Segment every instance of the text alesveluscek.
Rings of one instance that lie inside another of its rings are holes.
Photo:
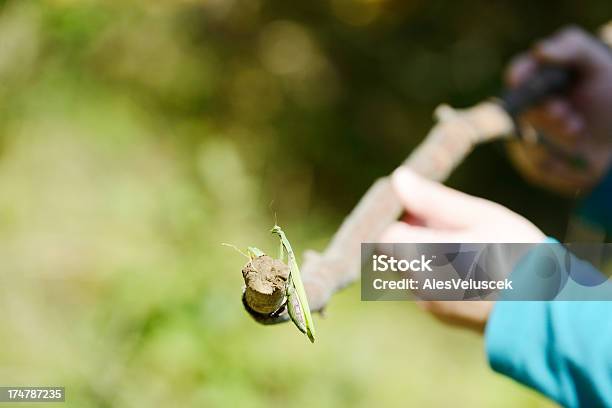
[[[435,273],[434,260],[435,256],[429,256],[421,255],[413,259],[396,259],[395,257],[386,255],[372,255],[372,272],[411,272],[415,273],[420,272],[418,279],[414,277],[399,279],[397,277],[394,279],[376,278],[372,280],[373,289],[378,290],[480,290],[493,290],[497,291],[506,290],[513,290],[512,284],[512,280],[506,278],[498,280],[485,280],[466,278],[451,278],[441,279],[434,277],[423,277],[422,274]]]
[[[381,278],[377,278],[372,281],[373,288],[377,290],[513,290],[512,284],[512,280],[507,279],[486,281],[480,280],[455,278],[448,280],[442,280],[434,278],[427,278],[422,280],[411,278],[406,278],[398,280],[386,280]]]

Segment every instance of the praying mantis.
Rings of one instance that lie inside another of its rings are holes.
[[[315,340],[315,329],[305,289],[302,281],[298,264],[291,245],[285,233],[279,225],[275,224],[269,232],[278,237],[280,243],[279,254],[279,260],[284,263],[286,258],[289,269],[289,273],[285,288],[285,301],[279,310],[286,306],[290,318],[299,330],[307,336],[313,344]],[[248,247],[247,251],[247,255],[251,263],[256,259],[266,255],[263,251],[255,247]]]
[[[315,330],[307,298],[294,252],[289,241],[280,226],[276,225],[270,230],[272,234],[278,236],[280,242],[279,259],[284,262],[284,255],[287,254],[288,262],[290,273],[287,285],[287,290],[286,294],[288,311],[291,319],[299,330],[308,336],[311,342],[314,343],[315,337]]]

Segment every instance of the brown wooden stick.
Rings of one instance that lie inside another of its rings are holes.
[[[362,198],[352,212],[346,218],[322,255],[308,250],[304,255],[304,262],[301,269],[311,308],[314,312],[322,310],[334,293],[359,278],[361,259],[360,254],[361,242],[375,242],[383,231],[402,214],[402,207],[392,188],[389,177],[384,177],[377,180]],[[485,102],[464,110],[456,110],[444,105],[439,107],[435,112],[438,122],[421,144],[417,147],[403,164],[418,173],[433,180],[444,181],[459,163],[461,163],[477,144],[505,137],[513,132],[513,122],[507,113],[495,102]],[[272,323],[286,320],[286,316],[282,314],[276,316],[261,316],[262,323]],[[248,298],[244,306],[249,308]]]
[[[376,181],[345,220],[322,255],[316,255],[311,252],[305,257],[302,270],[312,309],[319,310],[323,308],[333,293],[359,278],[361,259],[361,242],[376,242],[384,230],[399,218],[402,212],[402,206],[391,186],[389,176]],[[438,181],[444,181],[457,166],[473,149],[477,144],[506,137],[512,134],[514,127],[512,119],[496,102],[484,102],[469,109],[455,110],[447,106],[440,106],[435,113],[439,122],[430,132],[424,140],[411,154],[403,164],[422,176]]]
[[[375,242],[386,227],[399,218],[402,212],[402,207],[392,188],[388,176],[379,179],[373,184],[350,214],[345,219],[328,246],[322,254],[306,250],[301,270],[310,305],[313,311],[321,311],[334,293],[359,278],[360,266],[360,251],[362,242]],[[507,137],[513,133],[514,125],[510,116],[494,101],[481,103],[469,109],[455,110],[445,105],[438,107],[435,114],[438,121],[421,144],[415,149],[403,164],[424,177],[441,182],[447,179],[450,174],[465,158],[477,144]],[[248,302],[247,298],[243,296],[243,304],[256,320],[266,324],[281,322],[287,319],[286,313],[275,313],[271,315],[265,315],[254,312]],[[612,49],[612,21],[600,29],[600,38]]]

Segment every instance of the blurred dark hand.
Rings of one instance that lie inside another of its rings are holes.
[[[539,64],[545,63],[566,66],[575,70],[578,75],[577,83],[567,95],[552,98],[524,114],[521,119],[556,143],[571,152],[580,154],[588,160],[590,166],[586,169],[579,169],[551,153],[542,146],[528,143],[513,143],[510,147],[511,156],[524,176],[533,183],[561,192],[573,194],[580,192],[586,192],[597,183],[609,166],[612,150],[612,52],[600,41],[578,28],[571,27],[564,29],[550,37],[539,42],[527,53],[517,56],[510,65],[507,74],[507,82],[510,87],[515,87],[532,76]]]

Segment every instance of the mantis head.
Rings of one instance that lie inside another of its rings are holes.
[[[279,237],[282,232],[282,230],[280,226],[276,225],[274,225],[272,229],[270,231],[272,234],[279,235]]]

